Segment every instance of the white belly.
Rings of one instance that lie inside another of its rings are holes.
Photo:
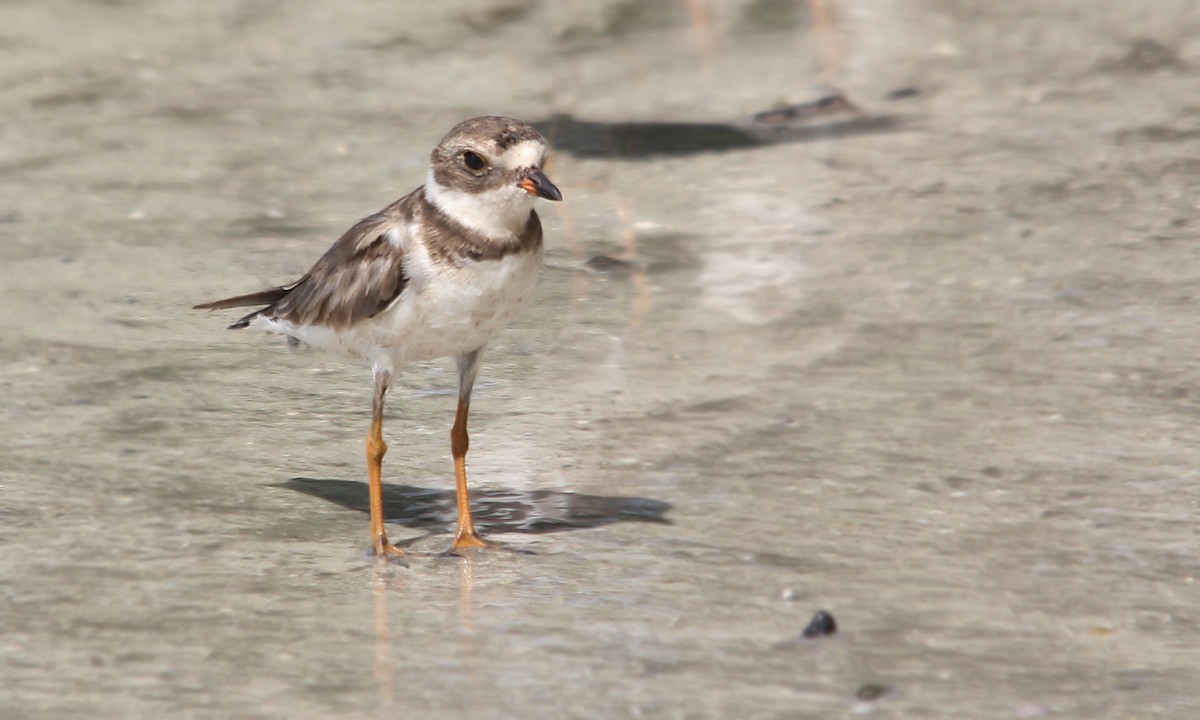
[[[339,330],[321,326],[293,327],[289,324],[273,322],[263,328],[294,335],[314,346],[395,371],[409,363],[457,355],[482,347],[532,298],[541,264],[541,248],[534,252],[512,254],[498,260],[467,261],[460,267],[445,265],[426,265],[411,276],[399,299],[389,308],[373,318]]]

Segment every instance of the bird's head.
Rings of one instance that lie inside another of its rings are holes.
[[[433,151],[425,192],[428,199],[450,218],[488,237],[506,237],[519,232],[525,227],[536,198],[561,202],[562,194],[543,172],[547,149],[545,140],[532,126],[513,118],[486,116],[464,121],[450,131]]]

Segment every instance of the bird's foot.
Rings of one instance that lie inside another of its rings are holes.
[[[524,549],[514,548],[510,546],[484,539],[474,532],[460,532],[456,536],[450,548],[446,551],[445,555],[463,557],[471,554],[476,550],[491,550],[522,554],[533,554],[532,552]]]
[[[486,540],[481,537],[473,530],[459,530],[455,537],[449,552],[454,555],[463,550],[486,549],[495,549],[499,547],[496,543]]]
[[[375,557],[380,560],[403,565],[407,565],[404,559],[407,553],[402,549],[392,544],[385,539],[375,541],[373,550]]]

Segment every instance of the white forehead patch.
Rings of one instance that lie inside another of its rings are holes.
[[[525,140],[503,152],[498,159],[498,165],[509,169],[532,167],[540,167],[545,147],[543,143],[536,140]]]

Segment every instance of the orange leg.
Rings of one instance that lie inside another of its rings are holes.
[[[390,374],[385,371],[376,371],[375,376],[375,384],[371,426],[366,441],[369,487],[370,529],[374,553],[381,558],[402,556],[404,552],[390,543],[387,538],[384,525],[384,513],[382,495],[382,460],[387,450],[387,446],[382,437],[382,430],[384,399],[388,386]]]
[[[494,544],[481,538],[475,529],[470,509],[466,473],[465,457],[469,446],[467,423],[472,390],[482,353],[482,348],[455,357],[459,376],[459,396],[455,420],[451,433],[451,447],[455,468],[456,486],[457,522],[456,534],[451,549],[451,553],[466,548],[482,548],[495,547]]]
[[[469,410],[469,398],[464,398],[460,395],[454,424],[451,433],[452,454],[454,461],[456,480],[457,527],[454,541],[451,550],[455,551],[464,548],[493,547],[493,544],[481,538],[475,529],[470,509],[466,474],[465,457],[470,444],[467,429],[467,418]]]

